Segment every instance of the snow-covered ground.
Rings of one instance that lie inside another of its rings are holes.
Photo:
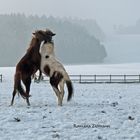
[[[31,91],[32,98],[30,98],[31,106],[27,108],[26,102],[20,97],[16,97],[14,106],[10,107],[9,106],[11,100],[13,87],[13,82],[14,68],[0,68],[0,73],[2,73],[4,78],[3,83],[0,83],[0,140],[58,140],[56,139],[65,140],[139,140],[140,136],[140,84],[82,84],[74,83],[74,97],[72,101],[68,103],[66,100],[67,96],[67,92],[66,90],[64,102],[62,107],[58,107],[56,102],[56,98],[49,84],[45,83],[46,82],[36,83],[32,82]],[[70,74],[136,74],[140,74],[140,64],[126,64],[124,65],[102,65],[70,66],[66,66],[66,68]]]

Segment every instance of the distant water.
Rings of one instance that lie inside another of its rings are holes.
[[[107,63],[133,63],[140,62],[140,35],[111,35],[113,36],[109,36],[108,35],[107,40],[104,44],[108,55],[104,62]]]

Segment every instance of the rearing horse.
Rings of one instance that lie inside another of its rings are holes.
[[[12,106],[14,102],[14,98],[17,92],[25,99],[26,99],[27,105],[30,105],[29,99],[30,95],[29,96],[31,81],[31,76],[36,73],[36,71],[40,69],[40,67],[41,57],[39,52],[41,43],[42,41],[47,40],[47,36],[48,37],[48,41],[51,37],[50,33],[47,34],[47,31],[45,31],[39,30],[34,33],[33,32],[33,37],[31,41],[30,45],[26,53],[21,59],[16,66],[16,70],[14,80],[14,87],[12,99],[11,104]],[[21,80],[25,86],[26,91],[25,92],[21,84]]]
[[[49,41],[50,42],[44,42],[44,43],[41,47],[41,71],[45,74],[50,77],[50,83],[53,89],[56,94],[58,101],[58,105],[62,106],[63,99],[64,95],[64,84],[66,83],[68,91],[68,96],[67,101],[70,101],[73,95],[73,88],[72,83],[68,74],[62,64],[55,58],[54,49],[54,43]]]

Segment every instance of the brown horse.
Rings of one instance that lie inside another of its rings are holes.
[[[39,52],[40,48],[41,42],[45,40],[47,41],[47,39],[50,40],[54,34],[52,32],[52,35],[50,30],[43,31],[41,30],[39,30],[34,33],[33,32],[33,37],[31,41],[30,45],[26,53],[19,62],[16,67],[16,70],[14,80],[14,87],[12,99],[11,104],[12,106],[14,102],[14,98],[17,92],[25,99],[26,99],[27,105],[30,105],[29,99],[30,95],[29,96],[31,81],[31,76],[36,73],[36,71],[40,69],[40,67],[41,57]],[[21,84],[21,80],[25,86],[26,90],[25,92]]]

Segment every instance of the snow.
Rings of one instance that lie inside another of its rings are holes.
[[[1,92],[0,93],[0,140],[44,140],[58,140],[56,139],[65,140],[131,140],[139,140],[140,134],[140,114],[139,110],[140,106],[140,84],[82,84],[74,83],[74,96],[71,102],[66,102],[67,96],[67,92],[66,90],[64,102],[62,107],[57,106],[56,98],[53,91],[48,83],[45,82],[37,83],[32,82],[31,91],[32,98],[30,98],[31,106],[27,108],[26,102],[22,98],[17,96],[15,100],[14,106],[9,106],[11,100],[13,87],[13,80],[14,72],[15,68],[0,68],[0,73],[2,73],[4,77],[4,81],[0,85]],[[71,74],[118,74],[122,73],[129,74],[139,74],[140,64],[125,64],[121,65],[84,65],[66,66],[67,71]]]

